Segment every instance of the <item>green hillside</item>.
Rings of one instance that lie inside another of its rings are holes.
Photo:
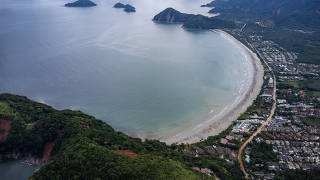
[[[46,164],[30,178],[33,179],[187,179],[214,179],[214,177],[191,170],[192,167],[209,168],[213,170],[215,174],[223,179],[235,179],[232,177],[237,177],[242,178],[241,173],[237,165],[230,165],[217,154],[207,154],[197,157],[193,154],[187,154],[183,152],[185,145],[177,145],[167,146],[166,144],[156,140],[146,140],[143,142],[138,138],[133,138],[115,130],[104,122],[96,119],[79,111],[63,110],[56,110],[49,106],[29,100],[25,97],[7,94],[0,94],[0,120],[6,122],[12,127],[6,129],[0,125],[0,135],[4,136],[8,132],[7,136],[4,141],[0,139],[0,159],[5,160],[6,155],[12,153],[19,153],[21,157],[32,156],[36,162]]]
[[[299,28],[303,27],[308,28],[320,28],[320,1],[316,0],[276,0],[231,0],[227,1],[223,0],[217,0],[213,2],[208,4],[207,6],[216,7],[209,12],[214,13],[219,12],[223,18],[245,21],[261,21],[270,20],[274,21],[276,25],[283,26],[293,28]]]

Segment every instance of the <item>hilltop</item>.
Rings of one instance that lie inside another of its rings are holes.
[[[183,23],[187,21],[190,17],[195,16],[191,14],[188,14],[182,13],[172,8],[167,8],[161,12],[155,16],[154,15],[153,21],[161,23]]]

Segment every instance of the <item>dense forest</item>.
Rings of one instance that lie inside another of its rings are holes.
[[[228,21],[220,19],[213,17],[210,18],[205,16],[199,15],[194,15],[186,21],[183,25],[184,28],[193,29],[214,29],[231,28],[235,28],[236,26],[236,24],[231,21]]]

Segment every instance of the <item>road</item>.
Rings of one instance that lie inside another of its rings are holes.
[[[248,179],[248,174],[245,170],[242,159],[242,153],[245,148],[254,138],[254,137],[258,135],[267,124],[271,121],[276,109],[276,79],[274,75],[273,76],[273,86],[274,84],[273,93],[273,104],[271,109],[270,114],[265,122],[249,137],[242,145],[239,150],[238,155],[238,159],[240,166],[241,170],[243,173],[246,179]],[[269,67],[268,65],[269,69],[272,69]]]

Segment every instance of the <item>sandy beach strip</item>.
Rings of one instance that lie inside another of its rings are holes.
[[[260,60],[255,53],[254,53],[248,48],[243,44],[231,35],[221,30],[211,30],[220,34],[225,38],[230,40],[237,44],[243,51],[251,64],[253,69],[253,74],[251,83],[247,91],[237,98],[231,105],[226,107],[221,111],[217,114],[213,115],[209,115],[212,117],[207,117],[206,120],[199,124],[175,135],[172,137],[161,139],[159,140],[166,142],[167,144],[178,143],[189,143],[189,144],[197,142],[210,136],[213,136],[218,134],[229,127],[240,115],[246,111],[246,110],[253,102],[259,94],[263,83],[264,70]]]

